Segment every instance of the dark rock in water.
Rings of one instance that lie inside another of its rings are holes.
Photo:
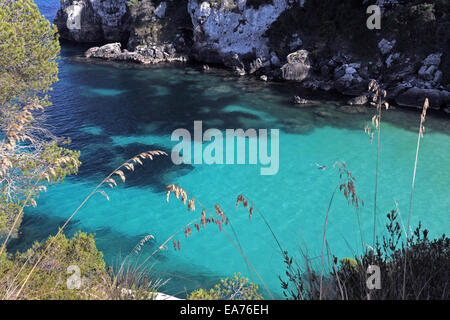
[[[366,95],[362,95],[351,99],[346,103],[351,106],[356,105],[363,105],[367,103],[368,101],[368,99]]]
[[[298,96],[294,96],[293,100],[294,104],[301,105],[308,104],[309,102],[309,101]]]
[[[300,50],[295,52],[288,55],[287,58],[287,63],[281,68],[282,72],[282,77],[286,80],[290,80],[303,81],[309,74],[311,67],[309,59],[309,55],[308,51],[304,50]]]
[[[415,87],[409,89],[405,92],[399,95],[395,100],[398,105],[402,106],[422,108],[424,102],[427,97],[429,101],[429,107],[434,109],[438,109],[448,103],[450,95],[449,91],[442,91],[435,89],[423,89]]]

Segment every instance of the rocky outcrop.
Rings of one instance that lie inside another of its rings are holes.
[[[61,38],[77,42],[102,42],[123,41],[128,38],[129,28],[129,18],[126,4],[129,0],[61,0],[61,7],[56,16],[54,23],[58,28]]]
[[[306,50],[299,50],[292,53],[287,56],[287,63],[281,67],[283,79],[288,80],[302,81],[308,77],[311,68],[311,64],[309,58],[309,52]]]
[[[247,0],[221,1],[209,1],[189,0],[188,10],[191,15],[193,27],[194,53],[197,60],[203,61],[209,63],[221,63],[224,57],[231,53],[235,53],[241,56],[250,55],[254,57],[266,57],[270,58],[267,39],[263,36],[269,27],[277,18],[289,5],[291,1],[287,0],[274,0],[261,5],[257,8],[247,5]]]
[[[153,0],[146,0],[144,1],[136,1],[136,4],[129,6],[129,11],[131,19],[130,35],[127,44],[127,49],[135,51],[138,46],[159,45],[169,43],[175,47],[178,52],[188,53],[192,44],[192,25],[189,13],[187,8],[188,0],[167,1]]]
[[[135,52],[130,52],[127,50],[121,50],[121,43],[113,43],[98,47],[91,48],[85,52],[85,58],[93,58],[111,61],[119,61],[143,64],[154,64],[164,62],[186,62],[188,58],[183,55],[177,54],[175,49],[169,45],[153,46],[149,47],[141,46]]]
[[[303,23],[315,9],[321,12],[328,9],[310,2],[291,0],[144,0],[63,0],[55,22],[63,38],[79,42],[101,42],[110,44],[88,50],[86,56],[99,59],[134,62],[144,64],[172,61],[185,61],[187,56],[204,64],[220,64],[231,69],[236,76],[251,75],[264,81],[271,80],[297,81],[304,88],[328,91],[333,90],[355,98],[350,100],[348,104],[353,107],[366,103],[367,85],[371,79],[376,79],[388,92],[387,99],[404,106],[421,107],[426,96],[430,99],[430,106],[436,108],[448,108],[448,95],[449,87],[447,71],[450,58],[443,45],[447,38],[436,39],[436,46],[412,52],[404,49],[405,39],[391,31],[374,33],[374,37],[367,45],[373,48],[368,54],[359,54],[349,36],[331,33],[337,39],[323,39],[322,33],[306,26],[316,23],[313,13],[311,21]],[[403,8],[405,1],[389,0],[377,1],[387,15],[393,7],[404,10],[408,9],[409,4]],[[329,14],[341,4],[335,0]],[[302,23],[294,23],[301,17]],[[356,108],[347,108],[353,112]]]

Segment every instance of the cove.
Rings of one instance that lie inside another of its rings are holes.
[[[116,266],[146,234],[155,235],[155,241],[148,244],[138,258],[143,258],[194,217],[179,201],[166,202],[165,187],[173,183],[181,186],[211,210],[218,203],[230,218],[245,253],[272,292],[278,297],[282,296],[278,275],[285,274],[282,257],[264,223],[255,216],[250,221],[246,209],[236,210],[236,199],[239,194],[246,194],[264,214],[282,244],[291,254],[301,257],[300,250],[307,252],[315,265],[319,266],[324,221],[328,202],[339,175],[332,168],[334,161],[345,161],[357,180],[355,188],[366,204],[356,213],[341,196],[337,196],[331,210],[327,238],[332,252],[341,259],[362,250],[357,214],[360,218],[363,241],[370,243],[372,237],[373,195],[376,146],[371,144],[363,130],[364,124],[370,121],[374,111],[369,109],[364,113],[347,113],[341,108],[342,102],[339,97],[318,95],[313,92],[302,92],[293,84],[266,83],[259,81],[232,77],[220,71],[204,73],[194,66],[183,68],[161,66],[156,68],[144,69],[126,65],[88,64],[75,59],[85,48],[64,44],[61,55],[59,80],[51,94],[53,106],[49,111],[48,120],[55,134],[72,138],[72,148],[82,150],[80,174],[52,188],[38,199],[38,208],[27,208],[19,238],[10,244],[9,252],[26,249],[36,240],[41,240],[53,233],[101,180],[123,161],[143,151],[155,149],[170,151],[174,145],[169,136],[176,128],[190,128],[194,120],[200,119],[209,127],[223,131],[229,128],[280,128],[280,167],[277,175],[261,176],[256,166],[197,165],[191,164],[176,166],[167,158],[154,159],[127,176],[127,182],[108,192],[110,201],[99,195],[91,199],[79,213],[67,232],[71,234],[78,230],[96,233],[96,242],[109,265]],[[164,292],[182,296],[185,290],[211,286],[236,272],[249,276],[243,259],[225,236],[214,228],[207,228],[187,239],[179,238],[182,245],[181,251],[166,250],[155,256],[153,270],[155,277],[170,278]],[[421,145],[412,216],[412,227],[421,221],[433,238],[448,232],[450,226],[449,209],[450,171],[448,166],[450,154],[450,120],[442,115],[429,113],[426,124],[427,130]],[[396,108],[383,114],[377,229],[382,236],[386,213],[395,207],[394,200],[398,202],[404,222],[408,207],[420,111]],[[314,102],[310,108],[294,108],[290,101],[293,95],[304,95]],[[317,170],[315,163],[327,165],[327,170]],[[88,92],[104,92],[121,94],[82,94]]]

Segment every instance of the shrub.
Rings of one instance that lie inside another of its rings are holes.
[[[240,273],[234,275],[234,277],[230,279],[226,278],[209,290],[201,289],[195,291],[191,293],[188,297],[189,300],[261,300],[263,299],[262,295],[258,292],[259,289],[257,285],[250,283],[248,279],[241,277]]]

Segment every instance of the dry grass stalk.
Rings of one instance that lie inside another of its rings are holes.
[[[248,208],[249,216],[249,220],[251,220],[255,209],[256,207],[256,211],[263,220],[265,224],[271,233],[277,244],[279,248],[281,253],[284,254],[284,250],[270,225],[265,217],[249,198],[241,194],[237,197],[236,203],[236,207],[237,209],[242,201],[244,208]]]
[[[406,237],[406,242],[405,259],[404,268],[403,291],[403,299],[405,299],[406,281],[406,271],[407,259],[408,243],[410,228],[410,222],[412,210],[413,197],[415,185],[416,172],[417,172],[418,159],[421,137],[422,139],[425,131],[424,123],[426,119],[426,115],[429,104],[428,98],[426,98],[423,107],[420,119],[418,139],[417,142],[415,159],[411,189],[408,217]]]
[[[105,179],[101,181],[85,199],[65,222],[53,239],[47,246],[43,251],[24,280],[18,291],[14,294],[17,299],[36,268],[53,244],[54,242],[68,224],[76,214],[86,203],[93,195],[99,192],[107,196],[106,192],[99,190],[103,185],[107,184],[111,187],[117,186],[116,182],[112,176],[117,175],[121,177],[122,181],[125,181],[124,172],[120,169],[125,168],[129,168],[128,170],[134,171],[134,167],[130,167],[131,162],[143,164],[138,158],[154,160],[153,159],[154,156],[167,156],[166,152],[158,150],[153,150],[151,151],[143,152],[121,164],[121,165],[110,173]]]
[[[326,240],[326,234],[329,215],[332,203],[335,195],[338,190],[342,192],[342,190],[345,198],[346,198],[349,205],[352,204],[358,211],[359,204],[364,205],[364,203],[356,193],[355,182],[356,180],[348,169],[348,168],[345,162],[335,162],[333,166],[338,168],[339,172],[339,182],[335,188],[330,199],[326,215],[324,229],[322,246],[321,265],[319,297],[320,301],[322,299],[323,289],[323,282],[324,260]]]
[[[385,100],[387,94],[386,90],[382,89],[376,80],[372,80],[369,84],[369,91],[372,96],[372,100],[371,105],[377,107],[377,114],[372,117],[372,127],[365,125],[364,131],[369,134],[372,144],[373,138],[373,134],[372,129],[375,129],[377,132],[377,150],[376,165],[375,180],[374,203],[374,214],[373,237],[373,246],[375,246],[376,232],[377,201],[378,187],[379,156],[381,143],[381,118],[383,106],[388,111],[389,105]]]
[[[229,219],[218,204],[215,205],[215,215],[211,214],[198,200],[192,197],[188,200],[188,193],[181,187],[171,184],[166,188],[166,202],[169,202],[171,193],[174,193],[176,198],[181,200],[184,205],[188,203],[187,207],[188,211],[195,211],[196,203],[202,210],[200,216],[186,225],[182,228],[173,234],[158,248],[141,263],[140,267],[142,266],[159,251],[163,250],[168,242],[172,240],[174,250],[180,250],[180,240],[175,240],[174,238],[183,231],[186,238],[190,237],[192,233],[191,225],[195,227],[197,231],[200,231],[200,225],[204,228],[207,224],[212,223],[216,224],[219,228],[219,232],[223,232],[228,238],[240,253],[246,263],[248,268],[251,268],[261,282],[268,294],[273,298],[274,298],[272,294],[263,280],[246,256],[243,251],[236,234],[232,228],[237,240],[237,243],[223,227],[223,225],[232,227]],[[206,215],[210,216],[208,219]]]

